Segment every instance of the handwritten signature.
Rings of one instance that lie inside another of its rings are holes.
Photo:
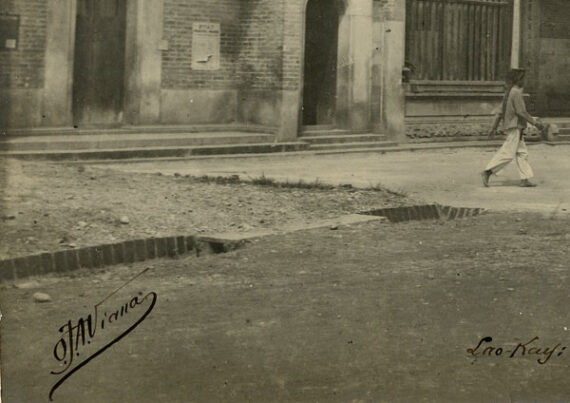
[[[481,338],[476,347],[467,349],[467,353],[474,357],[506,357],[510,358],[521,357],[533,357],[537,358],[537,362],[542,365],[546,364],[553,356],[560,357],[568,346],[562,346],[562,342],[552,346],[542,346],[538,345],[539,338],[537,335],[528,341],[529,342],[502,346],[490,345],[493,341],[492,337],[488,336]]]
[[[60,337],[53,349],[53,356],[64,368],[50,373],[54,375],[63,375],[52,387],[49,393],[49,400],[52,401],[54,392],[72,375],[135,329],[138,325],[144,321],[153,309],[157,300],[157,294],[151,291],[144,295],[139,292],[137,296],[133,297],[110,312],[101,309],[102,304],[121,289],[148,270],[146,269],[131,279],[94,306],[93,312],[84,317],[79,318],[76,322],[69,320],[59,328]],[[105,330],[120,325],[122,319],[129,317],[134,318],[137,314],[141,316],[124,331],[73,367],[74,358],[80,356],[81,349],[95,341],[96,335],[101,333]],[[140,307],[147,301],[151,302],[143,312]]]

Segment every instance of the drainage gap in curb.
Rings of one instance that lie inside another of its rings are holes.
[[[408,206],[378,209],[357,213],[364,215],[382,216],[395,223],[415,220],[438,219],[447,219],[451,220],[480,215],[485,210],[480,208],[469,208],[446,206],[435,204],[430,205]]]

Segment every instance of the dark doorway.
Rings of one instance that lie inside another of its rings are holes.
[[[120,124],[122,120],[125,66],[126,5],[126,0],[77,0],[76,35],[74,57],[73,98],[73,112],[75,126],[100,126]]]
[[[303,125],[317,125],[334,123],[334,116],[336,105],[337,52],[338,42],[339,10],[335,3],[328,0],[309,0],[306,8],[304,80],[303,101]]]

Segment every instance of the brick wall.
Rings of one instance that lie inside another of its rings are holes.
[[[281,87],[283,68],[283,1],[267,0],[253,0],[243,4],[240,14],[241,36],[242,44],[239,55],[239,67],[240,85],[252,89],[276,89]]]
[[[19,41],[17,50],[0,51],[0,88],[43,88],[44,61],[46,38],[46,19],[47,15],[46,0],[0,0],[0,15],[20,15]]]
[[[289,46],[284,52],[284,19],[289,23],[299,23],[294,19],[299,17],[300,0],[252,0],[248,1],[224,0],[165,0],[164,9],[164,38],[168,41],[169,49],[163,52],[163,76],[162,87],[169,89],[183,89],[196,88],[219,89],[235,88],[246,89],[280,89],[285,81],[285,86],[291,86],[292,72],[298,75],[298,46]],[[220,56],[220,69],[213,71],[199,71],[191,69],[192,53],[192,26],[193,22],[207,22],[220,23],[221,33]],[[294,43],[298,38],[299,34],[297,30],[290,35]]]
[[[164,38],[168,41],[169,49],[163,53],[162,87],[170,89],[204,88],[215,89],[230,88],[236,86],[236,63],[240,45],[240,33],[239,16],[241,1],[229,0],[165,0],[164,7]],[[203,22],[220,23],[221,34],[220,55],[220,69],[215,71],[197,71],[191,69],[192,51],[192,26],[193,22]]]
[[[286,90],[295,90],[299,87],[302,68],[301,64],[302,60],[302,35],[304,23],[302,18],[303,14],[303,1],[290,1],[284,0],[284,6],[283,13],[284,17],[283,54],[282,81],[282,87]]]

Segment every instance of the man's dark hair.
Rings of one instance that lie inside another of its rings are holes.
[[[519,82],[522,78],[524,78],[526,72],[525,69],[518,68],[514,68],[510,70],[509,70],[506,76],[505,82],[509,88]]]

